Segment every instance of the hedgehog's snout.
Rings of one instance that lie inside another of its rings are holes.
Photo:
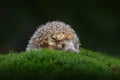
[[[72,41],[68,42],[70,41],[66,41],[66,46],[65,51],[71,52],[75,52],[78,53],[79,51],[80,50],[76,49],[75,45]]]
[[[73,52],[78,53],[79,51],[80,50],[72,49],[68,49],[68,52]]]

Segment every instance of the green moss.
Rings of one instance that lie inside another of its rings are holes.
[[[120,59],[112,56],[105,55],[101,53],[95,52],[89,50],[83,49],[80,50],[82,51],[78,54],[67,52],[52,50],[46,49],[42,49],[38,51],[22,52],[21,53],[11,52],[9,54],[5,55],[0,55],[0,80],[10,79],[13,80],[27,80],[25,79],[33,80],[37,79],[46,80],[90,80],[88,79],[95,80],[120,80]]]

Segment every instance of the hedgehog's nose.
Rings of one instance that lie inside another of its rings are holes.
[[[75,52],[78,53],[80,51],[75,48],[73,43],[71,42],[68,47],[67,51],[71,52]]]
[[[69,52],[74,52],[78,53],[79,51],[80,50],[72,49],[68,49]]]

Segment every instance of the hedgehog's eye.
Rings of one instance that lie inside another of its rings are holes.
[[[61,45],[62,49],[66,48],[65,47],[65,44],[64,43]]]

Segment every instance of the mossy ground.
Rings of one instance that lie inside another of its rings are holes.
[[[40,49],[42,50],[35,51],[16,53],[18,52],[11,52],[6,55],[0,55],[0,80],[6,80],[4,79],[11,80],[28,80],[26,79],[33,80],[120,80],[120,61],[119,57],[116,57],[103,54],[98,52],[94,52],[89,50],[83,49],[81,49],[81,52],[77,54],[68,52],[60,51],[45,49]]]

